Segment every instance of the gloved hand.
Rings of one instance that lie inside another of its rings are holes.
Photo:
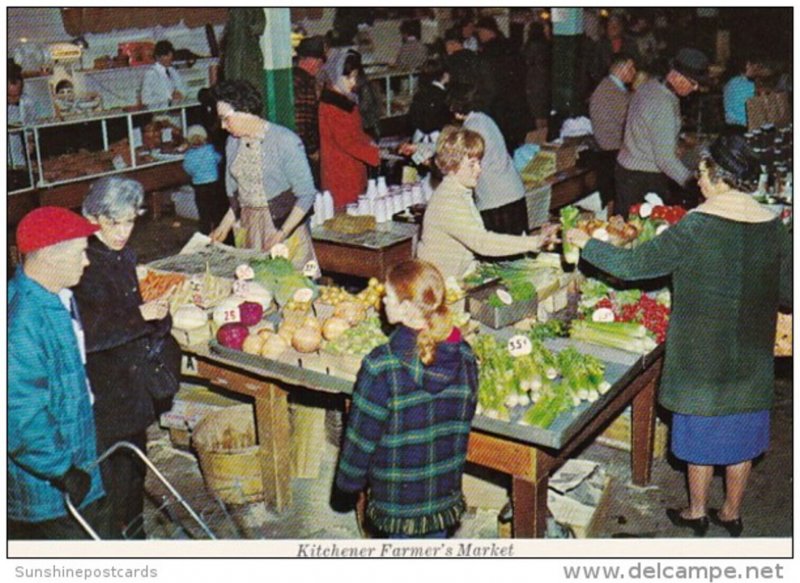
[[[89,491],[91,486],[91,478],[88,473],[74,466],[72,466],[66,473],[58,478],[52,480],[53,485],[63,492],[67,493],[73,505],[78,506],[82,503]]]

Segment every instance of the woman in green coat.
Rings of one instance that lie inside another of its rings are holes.
[[[769,441],[769,414],[773,399],[774,372],[773,351],[778,307],[792,305],[792,245],[790,236],[779,218],[756,202],[749,193],[758,175],[758,165],[741,135],[718,138],[700,165],[699,186],[707,201],[655,239],[632,250],[615,248],[572,229],[566,238],[583,249],[582,259],[622,280],[644,280],[671,275],[674,303],[667,337],[664,367],[658,402],[673,413],[670,445],[675,456],[688,463],[689,507],[683,510],[669,509],[666,514],[674,525],[691,528],[696,536],[705,536],[710,520],[726,529],[731,536],[739,536],[743,529],[740,510],[753,459],[766,451]],[[707,509],[708,493],[715,465],[725,466],[726,499],[720,510]]]

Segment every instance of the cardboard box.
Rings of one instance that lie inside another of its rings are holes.
[[[576,166],[578,147],[577,145],[550,143],[546,143],[542,145],[542,151],[555,153],[555,160],[556,174]]]
[[[527,301],[519,301],[499,307],[495,307],[489,304],[489,300],[501,286],[494,285],[468,294],[467,299],[467,309],[473,318],[495,329],[502,328],[515,323],[527,317],[537,313],[538,297]]]
[[[630,451],[631,447],[631,431],[632,423],[630,406],[623,411],[623,412],[597,439],[598,443],[621,450]],[[653,455],[654,459],[662,459],[666,456],[669,438],[667,426],[658,419],[656,419],[656,423],[653,450]]]

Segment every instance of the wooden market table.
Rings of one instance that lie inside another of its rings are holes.
[[[313,243],[319,265],[323,272],[330,272],[367,278],[374,276],[384,281],[389,270],[393,265],[413,258],[419,229],[416,225],[399,223],[390,221],[385,223],[380,223],[375,230],[360,234],[345,234],[329,230],[321,226],[312,228]]]
[[[645,485],[650,480],[655,421],[655,395],[663,358],[662,346],[645,356],[560,339],[548,342],[552,349],[559,350],[569,345],[593,354],[606,363],[606,379],[613,387],[595,403],[583,403],[571,411],[558,417],[548,430],[480,416],[475,417],[469,443],[467,461],[511,476],[511,497],[513,508],[513,536],[519,538],[543,538],[546,528],[548,479],[554,472],[628,406],[632,404],[632,476],[634,484]],[[254,398],[262,474],[265,487],[265,503],[279,511],[287,509],[291,503],[290,429],[287,396],[290,391],[317,391],[350,395],[353,389],[353,380],[331,375],[329,370],[314,370],[285,362],[271,361],[211,344],[185,348],[198,375],[219,387]]]

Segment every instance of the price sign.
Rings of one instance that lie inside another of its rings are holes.
[[[248,293],[249,289],[249,285],[247,281],[238,279],[233,282],[232,290],[234,295],[241,297],[246,297]]]
[[[304,266],[303,273],[306,277],[313,278],[317,276],[319,267],[318,268],[318,263],[314,260],[309,260]]]
[[[511,295],[506,291],[501,289],[497,289],[496,293],[501,302],[505,304],[505,305],[509,305],[513,304],[513,299]]]
[[[271,258],[276,259],[274,258],[281,257],[287,259],[289,258],[289,251],[287,246],[281,243],[280,243],[273,246],[270,250],[270,254]]]
[[[234,323],[239,323],[241,320],[240,311],[238,307],[224,310],[223,315],[223,324]]]
[[[525,356],[530,354],[532,350],[531,340],[526,335],[515,335],[508,340],[507,347],[510,354],[515,357]]]

